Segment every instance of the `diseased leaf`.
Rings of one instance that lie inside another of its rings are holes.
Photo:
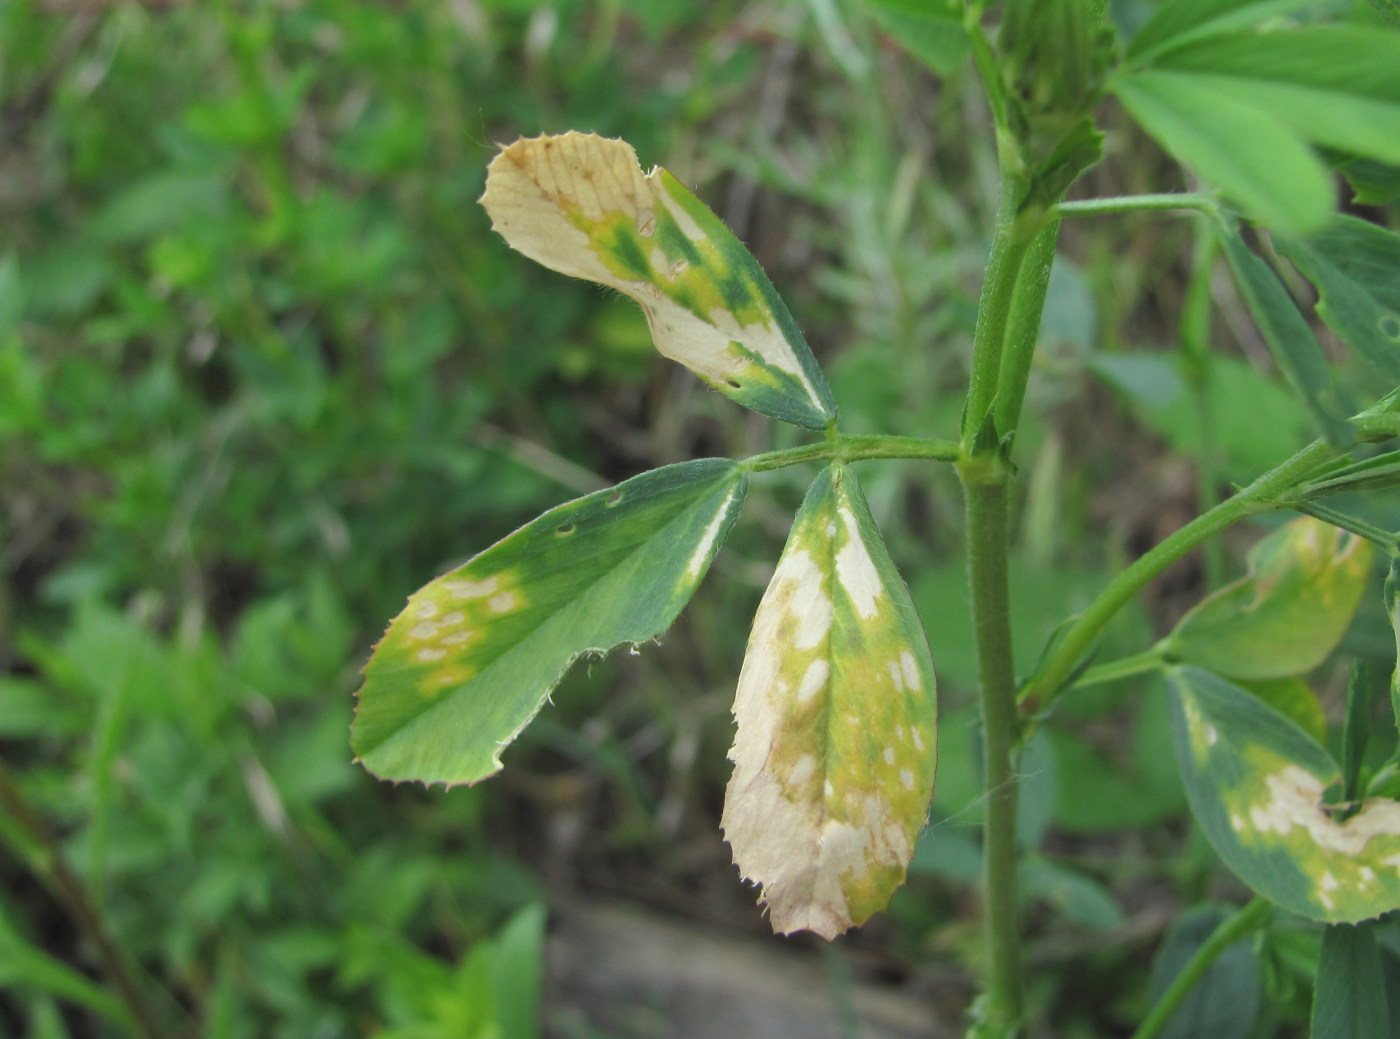
[[[1320,664],[1341,639],[1351,621],[1365,588],[1371,555],[1370,542],[1310,517],[1299,517],[1268,536],[1250,551],[1247,576],[1213,593],[1182,617],[1169,637],[1169,652],[1182,660],[1240,679],[1268,679],[1300,674]]]
[[[936,750],[935,680],[926,638],[908,593],[885,548],[855,477],[839,464],[824,470],[807,493],[771,582],[757,611],[736,695],[737,734],[730,756],[736,766],[727,790],[722,825],[743,875],[761,886],[775,932],[811,930],[829,939],[883,909],[905,876],[919,830],[926,820],[933,785]]]
[[[1221,225],[1217,228],[1226,257],[1244,301],[1260,330],[1276,363],[1311,414],[1320,431],[1334,445],[1348,447],[1353,439],[1348,415],[1349,409],[1340,398],[1326,358],[1316,337],[1273,270],[1264,260],[1250,251],[1234,228]]]
[[[632,147],[624,141],[574,132],[516,140],[491,162],[482,201],[496,229],[512,247],[550,269],[612,287],[634,298],[645,311],[658,352],[688,367],[711,386],[748,408],[808,428],[823,429],[836,417],[836,405],[821,371],[782,300],[756,261],[728,228],[672,175],[659,167],[644,176]]]
[[[378,644],[366,668],[352,733],[352,746],[364,766],[380,778],[457,784],[477,782],[500,769],[499,754],[536,714],[563,673],[579,655],[652,639],[667,628],[693,594],[737,515],[746,490],[747,476],[731,459],[703,459],[660,468],[553,509],[414,594]]]
[[[1352,216],[1339,216],[1323,231],[1305,238],[1280,238],[1275,242],[1281,251],[1320,291],[1316,310],[1329,327],[1345,342],[1393,382],[1400,382],[1400,235]],[[1395,130],[1394,139],[1400,143],[1400,129]]]
[[[1336,761],[1305,732],[1253,696],[1216,675],[1194,667],[1176,667],[1167,674],[1174,695],[1174,745],[1193,813],[1221,859],[1250,887],[1292,913],[1327,922],[1357,922],[1400,907],[1400,804],[1388,798],[1370,798],[1351,806],[1325,803],[1324,794],[1343,779]],[[1356,808],[1355,814],[1343,816],[1345,808]]]

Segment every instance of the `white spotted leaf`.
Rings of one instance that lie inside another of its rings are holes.
[[[1192,666],[1170,668],[1168,678],[1173,694],[1175,751],[1193,813],[1221,859],[1246,884],[1283,908],[1307,918],[1334,923],[1355,923],[1400,907],[1400,802],[1374,796],[1353,805],[1329,804],[1327,795],[1342,784],[1342,770],[1332,756],[1306,732],[1251,694],[1216,675]]]
[[[701,459],[660,468],[553,509],[415,593],[389,627],[366,667],[352,731],[352,748],[367,769],[383,779],[472,784],[500,770],[500,753],[537,713],[564,672],[581,655],[650,640],[668,628],[698,586],[737,515],[746,490],[747,476],[731,459]]]
[[[639,302],[646,316],[658,352],[684,365],[724,395],[755,411],[809,428],[823,429],[836,419],[836,405],[822,373],[786,307],[756,260],[716,215],[662,167],[644,175],[633,148],[624,141],[574,132],[516,140],[490,163],[482,202],[497,230],[513,248],[548,268],[615,288]]]
[[[906,587],[894,567],[854,476],[841,465],[827,468],[808,491],[754,621],[734,706],[737,728],[722,824],[742,874],[761,886],[775,931],[811,930],[829,939],[882,910],[904,879],[918,833],[926,821],[934,780],[937,724],[934,671],[925,635]]]

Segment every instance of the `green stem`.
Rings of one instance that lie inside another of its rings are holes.
[[[1176,531],[1138,559],[1109,583],[1078,619],[1020,693],[1021,710],[1026,716],[1038,713],[1063,691],[1063,684],[1081,658],[1118,610],[1164,569],[1210,537],[1247,516],[1282,507],[1272,499],[1339,456],[1336,449],[1319,439],[1244,489]]]
[[[1383,529],[1358,518],[1346,514],[1313,501],[1296,501],[1288,503],[1288,507],[1298,512],[1311,516],[1370,541],[1389,553],[1394,554],[1400,551],[1400,535]]]
[[[1054,218],[1077,216],[1104,215],[1136,211],[1193,210],[1214,214],[1218,211],[1218,202],[1210,195],[1198,193],[1156,193],[1060,202],[1052,208],[1050,215]]]
[[[1076,689],[1118,680],[1154,670],[1162,666],[1163,660],[1163,649],[1160,644],[1142,652],[1088,668],[1073,684]]]
[[[983,1023],[987,1036],[1014,1036],[1023,1012],[1016,878],[1017,863],[1016,824],[1018,790],[1015,754],[1020,735],[1020,721],[1017,713],[1009,605],[1008,550],[1008,491],[1005,468],[998,465],[992,469],[974,460],[960,467],[966,499],[970,591],[979,674],[983,729],[985,812],[984,835],[984,926],[990,972]]]
[[[839,435],[828,441],[775,450],[751,456],[739,463],[745,471],[751,472],[772,470],[806,462],[830,459],[844,462],[877,459],[930,459],[944,461],[957,461],[962,455],[960,445],[951,441],[889,435]]]
[[[106,926],[87,887],[70,866],[58,841],[24,795],[5,763],[0,759],[0,809],[9,815],[27,835],[37,850],[33,867],[63,905],[76,926],[93,944],[104,974],[130,1015],[135,1032],[146,1039],[166,1039],[171,1034],[160,1022],[137,980],[136,972]]]
[[[1159,999],[1132,1037],[1132,1039],[1155,1039],[1205,972],[1223,952],[1250,934],[1266,925],[1273,913],[1273,904],[1261,897],[1256,897],[1220,924],[1197,950]]]

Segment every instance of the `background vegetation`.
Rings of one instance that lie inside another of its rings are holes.
[[[359,664],[410,591],[550,505],[651,467],[706,454],[741,456],[778,445],[785,432],[727,405],[654,352],[633,305],[512,256],[476,204],[496,141],[571,128],[624,137],[697,190],[753,250],[804,325],[852,431],[943,435],[956,428],[996,187],[988,120],[955,52],[937,81],[898,49],[855,1],[690,4],[676,0],[452,0],[159,3],[12,0],[0,7],[0,919],[0,1033],[39,1037],[116,1035],[512,1037],[534,1035],[548,911],[621,898],[706,932],[768,934],[717,832],[733,689],[752,612],[809,473],[786,471],[756,479],[744,517],[703,590],[659,648],[572,674],[490,784],[445,792],[380,785],[350,763],[347,734]],[[1015,604],[1020,671],[1028,671],[1051,626],[1217,493],[1285,458],[1309,433],[1223,277],[1188,284],[1192,224],[1136,215],[1065,228],[1019,449],[1036,474],[1019,488],[1013,565],[1038,594]],[[1123,1035],[1148,1004],[1153,972],[1201,939],[1240,891],[1186,817],[1159,689],[1122,682],[1078,695],[1029,750],[1022,816],[1032,914],[1032,1000],[1067,1035]],[[863,467],[861,477],[930,632],[946,726],[930,841],[890,913],[838,945],[826,964],[838,1023],[855,1017],[851,977],[876,975],[957,1023],[979,953],[970,897],[979,796],[971,690],[975,675],[960,538],[962,507],[952,473],[903,462]],[[1305,1023],[1318,932],[1275,928],[1258,958],[1219,961],[1242,1001],[1271,996],[1256,1035]],[[1131,650],[1218,582],[1257,533],[1242,529],[1222,549],[1171,572],[1109,635]],[[1109,110],[1107,157],[1084,186],[1099,195],[1180,188],[1179,170]],[[670,1035],[676,1026],[550,994],[542,1017],[550,1035]],[[1395,644],[1376,589],[1346,646],[1387,672]],[[1213,392],[1200,395],[1183,341],[1214,341]],[[1314,682],[1329,709],[1339,704],[1345,673],[1326,668]],[[144,995],[158,1031],[142,1025],[112,972]],[[1114,15],[1131,26],[1148,8],[1125,0]],[[763,938],[810,954],[816,943]]]

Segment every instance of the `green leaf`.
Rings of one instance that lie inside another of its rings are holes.
[[[137,1034],[137,1025],[124,1003],[109,991],[69,965],[50,955],[29,941],[10,921],[8,908],[0,902],[0,988],[16,986],[47,993],[87,1009],[105,1018],[131,1034]]]
[[[1247,944],[1242,941],[1229,947],[1206,969],[1159,1034],[1162,1039],[1199,1039],[1203,1037],[1240,1036],[1249,1035],[1258,1015],[1263,994],[1259,968]],[[1151,982],[1153,1000],[1159,999],[1199,949],[1232,913],[1220,905],[1206,904],[1190,907],[1170,927],[1153,960]]]
[[[1351,926],[1344,924],[1336,924],[1325,928],[1314,993],[1311,1022],[1311,1039],[1355,1039],[1390,1035],[1390,1020],[1385,981],[1374,925]]]
[[[1275,110],[1219,93],[1215,86],[1190,73],[1149,69],[1116,78],[1111,85],[1135,119],[1175,157],[1237,201],[1252,216],[1270,227],[1301,231],[1319,228],[1333,211],[1333,192],[1330,177],[1323,164]]]
[[[546,911],[544,905],[537,903],[524,907],[508,920],[494,940],[494,953],[490,958],[492,993],[496,1006],[496,1021],[501,1036],[513,1039],[537,1039],[540,1033],[540,1008]]]
[[[754,621],[734,706],[738,730],[730,756],[736,766],[727,789],[722,825],[742,874],[761,886],[775,932],[811,930],[829,939],[883,909],[903,879],[929,807],[935,771],[937,722],[934,674],[926,638],[907,590],[894,567],[854,476],[842,465],[825,469],[808,491]]]
[[[747,408],[809,428],[822,429],[835,420],[836,406],[827,383],[784,303],[755,259],[718,217],[663,168],[643,175],[634,150],[624,141],[573,132],[515,141],[491,162],[482,201],[496,229],[513,248],[551,269],[612,287],[636,299],[646,314],[657,351],[687,367],[714,388]]]
[[[1186,666],[1169,669],[1168,680],[1174,695],[1174,746],[1193,813],[1222,861],[1251,888],[1290,912],[1326,922],[1357,922],[1400,907],[1400,803],[1384,797],[1361,801],[1354,814],[1344,819],[1334,814],[1339,807],[1325,802],[1325,793],[1343,779],[1336,761],[1304,731],[1253,696],[1210,672]]]
[[[943,0],[869,0],[869,9],[873,18],[893,39],[937,74],[945,75],[957,70],[968,57],[968,39],[962,23],[961,5]]]
[[[1315,692],[1301,677],[1295,675],[1283,677],[1262,679],[1250,679],[1234,678],[1235,683],[1296,724],[1319,743],[1325,743],[1327,730],[1326,716]]]
[[[1353,662],[1347,689],[1342,738],[1342,767],[1343,771],[1342,800],[1351,801],[1362,795],[1361,776],[1364,756],[1371,728],[1371,686],[1368,669],[1362,662]]]
[[[1278,237],[1276,246],[1318,289],[1317,313],[1337,335],[1394,383],[1400,379],[1400,235],[1355,217],[1339,215],[1325,230],[1304,238]],[[1394,131],[1394,140],[1400,143],[1400,125]]]
[[[1347,180],[1353,191],[1353,202],[1359,205],[1385,206],[1400,198],[1400,166],[1382,163],[1368,159],[1346,156],[1331,156],[1337,169]]]
[[[1141,60],[1170,46],[1174,46],[1242,24],[1248,24],[1280,10],[1279,0],[1172,0],[1158,6],[1150,19],[1133,36],[1127,47],[1126,56],[1133,60]],[[1296,0],[1291,6],[1303,6],[1307,0]]]
[[[1300,674],[1320,664],[1335,647],[1349,625],[1365,588],[1371,557],[1369,542],[1310,517],[1301,517],[1286,524],[1257,544],[1249,554],[1247,576],[1214,592],[1182,617],[1168,639],[1168,652],[1179,659],[1237,678],[1264,679]]]
[[[1386,609],[1396,636],[1397,658],[1396,669],[1392,672],[1391,685],[1391,698],[1393,714],[1398,728],[1400,728],[1400,556],[1392,557],[1387,577],[1384,586],[1384,598]]]
[[[1349,446],[1353,438],[1346,405],[1341,400],[1326,359],[1316,337],[1273,270],[1266,262],[1249,250],[1235,229],[1222,224],[1218,228],[1220,241],[1242,296],[1281,371],[1304,403],[1323,435],[1336,446]]]
[[[1108,931],[1120,926],[1124,919],[1122,911],[1112,894],[1101,882],[1086,874],[1033,856],[1023,861],[1017,871],[1025,898],[1041,900],[1049,904],[1061,918],[1091,930]]]
[[[1315,25],[1274,31],[1238,31],[1217,33],[1172,50],[1154,63],[1155,67],[1181,72],[1210,74],[1303,87],[1400,105],[1400,34],[1363,26],[1337,25]]]
[[[661,468],[553,509],[413,595],[381,640],[367,666],[351,737],[354,750],[365,767],[382,778],[456,784],[477,782],[500,769],[499,754],[537,713],[565,670],[581,655],[653,639],[670,625],[693,593],[737,515],[746,490],[746,476],[731,459],[704,459]]]

